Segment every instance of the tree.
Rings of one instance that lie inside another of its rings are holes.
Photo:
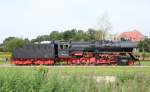
[[[98,40],[103,40],[104,39],[103,36],[104,32],[103,34],[104,31],[100,30],[96,30],[95,39]]]
[[[19,38],[15,38],[11,39],[7,41],[3,44],[4,46],[4,50],[8,52],[11,52],[16,49],[19,48],[23,47],[26,43],[27,45],[27,41],[23,39]]]
[[[110,31],[112,27],[110,21],[109,22],[109,18],[106,13],[105,15],[104,13],[104,15],[98,18],[98,25],[99,29],[98,27],[99,32],[98,30],[99,34],[102,33],[102,39],[106,39],[106,37],[108,33],[109,29]]]
[[[11,40],[15,38],[16,37],[10,37],[6,38],[3,42],[3,44],[4,44]]]
[[[3,44],[0,44],[0,52],[4,52],[4,48]]]
[[[76,34],[73,38],[73,40],[77,41],[81,41],[85,40],[85,36],[86,36],[83,30],[79,30],[75,32],[77,33]]]
[[[49,41],[50,39],[49,35],[43,35],[36,37],[36,38],[31,40],[32,43],[37,42],[45,41]]]
[[[62,40],[62,33],[60,33],[57,31],[52,31],[49,36],[50,38],[50,40]]]
[[[139,42],[139,48],[140,52],[144,52],[142,53],[146,52],[150,52],[150,38],[145,38],[144,40]]]
[[[95,40],[96,30],[94,29],[90,29],[92,28],[88,29],[87,33],[88,35],[89,40]]]
[[[74,40],[74,38],[76,34],[77,30],[75,29],[71,29],[73,30],[68,30],[63,32],[63,40]]]

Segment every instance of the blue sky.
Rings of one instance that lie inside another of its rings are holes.
[[[150,0],[0,0],[0,43],[7,37],[11,36],[15,36],[25,38],[27,37],[31,39],[34,38],[39,35],[45,34],[49,34],[51,31],[56,30],[63,31],[63,30],[76,28],[77,29],[81,29],[96,28],[98,25],[98,21],[99,17],[106,13],[109,18],[112,26],[111,34],[112,33],[119,33],[124,31],[128,31],[135,28],[135,29],[139,29],[142,33],[146,35],[150,35]]]

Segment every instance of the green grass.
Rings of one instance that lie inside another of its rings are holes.
[[[150,57],[150,52],[145,52],[144,55],[146,57]],[[144,53],[141,52],[138,54],[142,55]]]
[[[5,62],[4,61],[0,61],[0,65],[5,64]]]
[[[138,74],[142,73],[146,74],[150,74],[150,67],[138,67],[134,66],[136,67],[132,66],[134,67],[130,66],[129,67],[127,66],[114,66],[104,67],[106,66],[94,67],[95,66],[88,67],[84,66],[86,67],[79,66],[75,67],[76,66],[72,67],[51,67],[47,66],[49,67],[44,66],[49,69],[47,70],[49,71],[48,74],[54,73],[58,72],[57,73],[64,75],[89,75],[87,76],[92,75],[121,75],[126,73],[129,74]],[[21,66],[16,66],[18,67],[0,67],[0,72],[2,71],[9,70],[7,71],[12,71],[12,72],[17,70],[17,69],[21,71],[33,71],[41,66],[34,66],[30,67],[30,66],[25,67]]]
[[[146,73],[150,74],[150,67],[58,67],[54,68],[49,68],[50,72],[57,72],[63,74],[70,74],[75,75],[73,74],[78,75],[120,75],[126,73],[130,74],[139,73]]]
[[[10,64],[10,61],[5,62],[7,61],[5,60],[0,58],[1,60],[0,61],[0,65],[9,64]]]
[[[141,65],[144,66],[150,66],[150,61],[141,61]]]
[[[150,68],[145,68],[125,67],[96,67],[98,68],[90,67],[59,67],[61,68],[55,67],[51,68],[41,67],[13,67],[1,67],[0,70],[0,92],[149,92],[150,90],[149,86],[150,84]],[[105,81],[100,82],[96,82],[96,81],[92,76],[98,75],[103,77],[103,73],[117,76],[117,80],[113,83],[105,83]],[[122,74],[123,71],[128,71],[123,73]]]

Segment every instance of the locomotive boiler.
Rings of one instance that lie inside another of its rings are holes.
[[[41,44],[29,44],[21,48],[14,50],[12,54],[12,63],[16,65],[57,65],[61,64],[70,65],[134,65],[136,61],[138,61],[134,54],[134,51],[138,46],[136,42],[126,41],[111,41],[102,40],[98,41],[52,41],[49,43]]]

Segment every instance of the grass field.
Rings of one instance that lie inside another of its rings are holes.
[[[68,66],[58,66],[54,67],[48,66],[41,66],[46,68],[47,68],[49,72],[47,73],[54,73],[56,72],[63,75],[75,75],[73,74],[78,75],[114,75],[129,74],[138,74],[142,73],[146,74],[150,74],[150,67],[138,67],[134,66],[136,67],[128,66],[130,67],[126,66],[100,66],[95,67],[93,66],[70,66],[72,67]],[[0,72],[1,70],[4,71],[12,71],[12,72],[17,70],[18,68],[21,71],[27,70],[28,71],[33,71],[40,67],[40,66],[31,66],[33,67],[29,66],[19,66],[15,67],[0,67]]]
[[[10,61],[5,62],[7,61],[4,59],[0,59],[0,65],[4,64],[2,65],[6,64],[10,64]]]
[[[150,66],[150,61],[141,61],[141,65],[148,66]]]
[[[0,92],[150,92],[150,61],[142,61],[140,66],[88,66],[38,66],[8,66],[0,67]],[[106,81],[102,81],[98,82],[92,77],[98,76],[115,76],[117,79],[113,82],[111,82],[107,83]],[[0,53],[0,64],[2,65],[9,64],[9,62],[6,62],[5,59],[6,57],[10,57],[11,53]],[[144,66],[146,67],[141,67]]]
[[[37,67],[0,67],[0,92],[128,92],[150,92],[150,86],[149,88],[150,82],[150,67],[46,67],[41,66]],[[104,81],[98,82],[92,78],[94,77],[92,76],[106,76],[104,75],[109,75],[118,77],[116,81],[112,83],[107,83]]]

